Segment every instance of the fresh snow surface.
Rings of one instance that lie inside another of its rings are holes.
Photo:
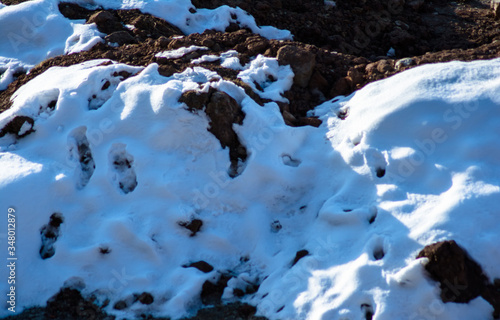
[[[492,307],[480,297],[467,304],[441,303],[438,285],[424,276],[425,259],[415,260],[415,256],[426,244],[453,238],[479,262],[490,279],[500,277],[499,248],[500,145],[500,59],[467,63],[456,62],[418,67],[370,85],[348,97],[325,102],[314,111],[324,122],[319,128],[286,126],[275,102],[259,106],[240,87],[199,66],[167,78],[159,75],[156,63],[144,69],[118,64],[102,65],[103,59],[69,67],[53,67],[20,88],[14,97],[12,110],[0,114],[0,127],[17,114],[35,117],[35,132],[16,142],[13,137],[0,138],[0,196],[2,205],[15,207],[17,215],[17,308],[43,304],[63,286],[84,281],[83,295],[96,295],[98,304],[110,298],[110,305],[105,310],[121,317],[137,317],[143,313],[179,318],[195,313],[201,306],[200,291],[205,280],[216,280],[220,272],[229,272],[234,276],[223,294],[224,302],[234,302],[233,289],[243,289],[250,283],[260,284],[259,291],[242,299],[258,307],[258,314],[274,319],[364,319],[365,311],[374,311],[374,320],[395,319],[491,320]],[[207,90],[209,85],[229,94],[241,105],[246,115],[243,124],[233,126],[250,155],[241,174],[232,180],[228,175],[229,153],[207,129],[210,121],[203,111],[192,113],[177,99],[186,90]],[[276,100],[289,84],[290,70],[280,68],[275,60],[257,57],[241,78],[258,82]],[[39,253],[42,242],[40,231],[55,211],[64,216],[53,257],[42,260]],[[150,306],[135,303],[123,312],[111,309],[114,303],[146,290],[156,298]],[[196,218],[204,221],[200,232],[193,236],[178,223]],[[202,260],[212,264],[215,270],[206,274],[196,269],[181,266]],[[273,75],[277,81],[264,86],[259,73]],[[306,249],[310,254],[291,266],[297,251]],[[6,239],[7,219],[0,219],[1,238]],[[113,74],[122,70],[135,75],[125,80]],[[86,163],[80,163],[80,150],[88,150]],[[0,268],[0,279],[7,279],[8,268]],[[345,121],[336,117],[339,111],[349,114]],[[45,107],[52,100],[58,100],[54,110]],[[5,293],[7,282],[2,280],[0,288]],[[100,90],[107,80],[111,85],[106,90]],[[0,317],[10,314],[2,308]]]

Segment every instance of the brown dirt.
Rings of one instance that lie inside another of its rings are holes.
[[[471,258],[467,252],[454,241],[450,240],[436,243],[425,247],[418,255],[417,258],[427,257],[430,261],[424,266],[432,279],[440,283],[442,302],[466,303],[480,296],[481,296],[494,307],[493,317],[500,320],[500,286],[490,282],[479,264]]]
[[[224,4],[244,9],[254,16],[258,25],[272,25],[282,29],[290,30],[298,42],[306,43],[330,50],[368,57],[384,56],[391,47],[395,48],[398,57],[422,55],[429,51],[434,52],[458,48],[463,49],[473,48],[490,43],[495,39],[500,39],[500,31],[499,22],[494,20],[494,13],[489,7],[489,0],[468,0],[455,2],[440,0],[378,0],[364,1],[336,0],[336,7],[326,7],[323,0],[192,0],[193,4],[198,8],[214,8]]]

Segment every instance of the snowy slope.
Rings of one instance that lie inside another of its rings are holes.
[[[500,128],[500,60],[465,63],[457,62],[419,67],[368,86],[348,97],[326,102],[314,111],[324,121],[321,127],[287,127],[274,101],[261,108],[238,86],[199,66],[168,78],[159,75],[155,63],[144,69],[98,60],[70,67],[53,67],[19,89],[14,96],[12,109],[0,115],[1,127],[16,114],[35,117],[34,133],[18,141],[9,135],[0,140],[0,196],[3,207],[13,206],[17,211],[18,292],[18,307],[42,304],[66,283],[81,279],[86,285],[83,293],[112,301],[105,311],[128,317],[144,313],[178,318],[194,313],[201,307],[200,292],[205,280],[217,280],[221,272],[233,274],[223,298],[227,303],[236,299],[232,290],[259,283],[259,291],[242,299],[258,307],[258,313],[272,319],[363,319],[366,312],[374,312],[374,319],[491,319],[492,307],[480,297],[468,304],[441,303],[438,286],[424,276],[423,260],[414,261],[419,250],[429,243],[452,238],[467,249],[491,279],[500,276],[498,243],[500,239],[497,205],[500,191],[499,146],[497,142]],[[192,113],[178,99],[185,90],[208,90],[208,85],[230,94],[241,106],[246,115],[243,124],[233,127],[250,154],[239,176],[233,179],[228,177],[229,153],[209,131],[209,120],[203,111]],[[242,79],[266,79],[262,75],[272,71],[281,87],[270,85],[267,94],[275,100],[291,85],[291,70],[261,57],[248,64],[240,74]],[[55,244],[42,241],[40,230],[55,212],[64,216]],[[136,303],[121,311],[111,309],[114,303],[144,291],[151,293],[156,300],[149,306]],[[196,236],[178,223],[200,218],[204,224]],[[216,269],[208,273],[184,266],[203,259]],[[43,261],[39,253],[42,242],[56,253]],[[300,249],[310,253],[292,266],[294,257]],[[341,110],[349,115],[344,121],[336,117]],[[120,70],[134,75],[126,79],[119,76]],[[1,268],[0,277],[6,279],[8,269]],[[0,230],[6,230],[6,219],[0,221]],[[55,109],[46,107],[56,99]],[[0,316],[9,315],[3,308]]]

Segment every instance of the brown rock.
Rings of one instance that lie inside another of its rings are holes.
[[[105,34],[110,34],[116,31],[123,30],[123,27],[119,20],[111,13],[107,11],[99,11],[88,17],[87,24],[95,23],[100,32],[107,33]]]
[[[465,250],[460,247],[454,240],[435,243],[426,247],[418,254],[417,258],[427,257],[429,260],[425,267],[432,279],[440,283],[441,291],[441,299],[445,302],[449,302],[466,303],[481,295],[489,282],[478,263],[471,259]]]
[[[315,54],[305,49],[295,46],[289,45],[285,45],[278,50],[277,57],[280,65],[290,65],[292,68],[295,75],[294,78],[294,84],[304,88],[308,86],[311,77],[316,63],[315,58]]]
[[[376,62],[375,62],[368,64],[365,68],[365,72],[369,75],[373,74],[373,73],[377,72],[377,65],[378,63]]]
[[[378,62],[377,67],[377,71],[383,74],[390,71],[393,71],[393,68],[390,61],[388,60],[382,60]]]

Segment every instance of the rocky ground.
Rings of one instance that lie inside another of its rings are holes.
[[[69,19],[86,19],[88,23],[96,23],[100,31],[106,34],[106,43],[99,44],[88,51],[49,59],[39,64],[27,74],[20,73],[12,84],[0,94],[0,113],[10,107],[10,98],[17,89],[52,66],[67,66],[98,58],[105,58],[141,67],[158,62],[160,74],[168,76],[193,66],[192,60],[206,54],[218,55],[229,50],[236,50],[242,65],[259,54],[277,58],[281,64],[290,64],[295,72],[294,85],[285,95],[289,103],[278,102],[285,122],[290,126],[319,125],[321,120],[308,116],[307,112],[322,102],[340,95],[347,95],[369,83],[422,64],[459,60],[465,61],[500,57],[500,13],[493,10],[488,0],[467,0],[452,2],[441,0],[385,0],[359,1],[339,0],[335,2],[319,0],[227,0],[192,0],[196,8],[214,8],[221,5],[238,6],[253,15],[259,25],[270,25],[289,30],[294,34],[294,41],[268,40],[233,23],[223,32],[207,30],[202,34],[184,35],[179,29],[160,19],[136,10],[88,10],[73,4],[61,2],[58,9]],[[480,267],[452,242],[442,250],[443,244],[422,251],[421,256],[432,257],[436,263],[428,265],[428,271],[435,280],[443,283],[451,272],[463,272],[458,277],[466,281],[471,291],[460,296],[460,302],[466,302],[481,295],[495,307],[496,317],[500,317],[500,283],[485,283]],[[210,92],[203,96],[194,96],[187,92],[182,98],[191,110],[206,107],[212,122],[212,133],[231,150],[230,155],[234,162],[245,159],[246,153],[232,130],[232,123],[242,122],[241,110],[225,97],[216,92]],[[112,319],[90,300],[83,299],[78,290],[66,288],[50,300],[45,308],[33,308],[9,319]],[[206,305],[216,305],[200,311],[194,319],[263,319],[255,316],[255,308],[244,304],[220,305],[221,284],[213,284],[204,291]],[[247,85],[237,78],[237,71],[223,67],[216,61],[201,63],[202,66],[241,86],[259,104],[266,102]],[[192,45],[209,47],[207,51],[195,51],[177,59],[160,58],[155,56],[158,52]],[[8,133],[17,134],[24,123],[30,119],[15,119],[0,131],[0,137]],[[224,115],[210,114],[209,105],[214,99],[227,100]],[[458,262],[466,266],[459,270],[448,270],[448,264],[438,262],[444,260]],[[3,4],[14,5],[23,1],[3,0]],[[124,24],[134,26],[134,30],[124,29]],[[138,293],[138,302],[143,303]]]

